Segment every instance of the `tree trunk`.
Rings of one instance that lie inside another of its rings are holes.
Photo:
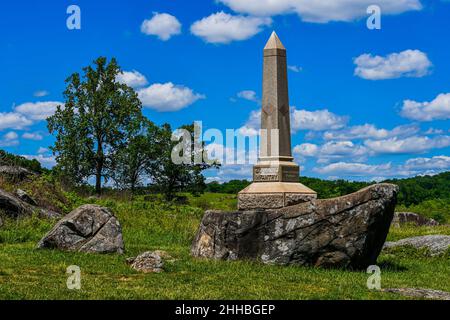
[[[100,196],[102,192],[102,185],[101,180],[102,176],[104,156],[103,153],[103,147],[100,139],[98,139],[97,159],[96,168],[96,183],[95,190],[97,195]]]
[[[97,165],[96,172],[96,183],[95,190],[97,195],[100,196],[101,194],[101,167],[98,163]]]
[[[169,182],[167,188],[165,190],[165,197],[167,201],[171,201],[174,200],[175,196],[175,190],[174,186],[172,182]]]

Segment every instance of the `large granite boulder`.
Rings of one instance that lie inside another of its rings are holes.
[[[424,249],[428,250],[431,256],[434,256],[443,254],[450,249],[450,236],[442,235],[428,235],[424,236],[419,236],[408,238],[402,239],[398,241],[394,242],[386,242],[384,246],[385,249],[395,248],[399,247],[408,246],[413,247],[417,249]]]
[[[24,201],[12,194],[1,189],[0,190],[0,209],[4,215],[10,218],[15,219],[32,216],[33,214],[37,214],[40,218],[57,218],[61,216],[60,214],[55,212],[32,205]]]
[[[242,211],[231,212],[207,211],[204,215],[191,249],[192,256],[198,257],[227,260],[246,259],[256,259],[268,264],[294,265],[308,265],[328,267],[344,267],[357,269],[364,268],[375,263],[386,239],[394,212],[398,190],[397,186],[390,184],[376,184],[344,197],[322,200],[316,200],[276,210]]]
[[[122,235],[121,226],[119,222],[109,209],[95,205],[84,205],[74,210],[58,222],[54,227],[38,244],[38,248],[58,249],[62,250],[73,251],[97,253],[117,253],[122,254],[124,251],[124,245]]]
[[[439,223],[433,219],[425,217],[415,213],[411,212],[396,212],[394,215],[393,221],[392,222],[392,226],[397,227],[399,227],[404,224],[412,224],[416,226],[435,226],[439,225]]]

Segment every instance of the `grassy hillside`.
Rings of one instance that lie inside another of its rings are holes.
[[[193,259],[189,253],[191,243],[205,209],[234,209],[236,204],[236,195],[222,194],[206,194],[198,198],[188,197],[187,203],[182,205],[170,204],[151,197],[140,196],[132,200],[107,198],[93,201],[111,208],[121,221],[126,249],[126,255],[100,255],[41,250],[35,250],[36,243],[55,223],[32,218],[17,222],[9,221],[0,230],[0,299],[400,299],[397,295],[371,291],[366,288],[367,274],[363,272],[296,267],[267,266],[252,261],[222,262]],[[403,249],[381,254],[378,263],[382,269],[382,287],[422,287],[450,291],[450,270],[448,266],[449,253],[443,257],[425,257],[421,252]],[[135,256],[145,251],[158,249],[165,250],[175,258],[175,262],[166,264],[165,272],[161,274],[141,274],[134,271],[125,263],[126,257]],[[406,227],[390,231],[389,239],[394,240],[414,235],[429,234],[450,234],[450,227],[426,228]],[[79,265],[82,271],[82,291],[71,291],[66,288],[66,268],[71,265]],[[82,204],[93,200],[78,199],[72,203]]]

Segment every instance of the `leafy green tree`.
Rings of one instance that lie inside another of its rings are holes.
[[[198,151],[193,147],[194,143],[194,129],[193,125],[189,126],[184,126],[181,128],[187,130],[191,133],[192,148],[186,156],[191,159],[192,163],[175,164],[172,158],[172,152],[179,142],[172,139],[172,131],[170,125],[166,124],[161,127],[160,132],[156,140],[158,160],[152,162],[147,172],[151,178],[153,186],[163,194],[168,201],[173,200],[177,192],[184,191],[190,192],[195,195],[203,192],[206,188],[205,179],[201,172],[210,168],[217,168],[220,166],[216,163],[210,164],[203,156],[201,163],[195,163],[194,160],[199,153],[204,154],[204,143]]]
[[[157,146],[160,129],[150,121],[145,120],[140,133],[130,138],[126,147],[119,150],[115,157],[115,169],[112,174],[112,178],[116,183],[117,186],[122,189],[130,189],[133,194],[136,188],[142,185],[148,170],[157,159],[157,154],[159,147]]]
[[[48,130],[56,136],[56,142],[52,149],[57,161],[57,170],[76,184],[85,183],[90,177],[95,176],[95,189],[97,194],[101,194],[102,186],[102,181],[107,181],[114,169],[114,156],[125,146],[128,141],[140,128],[143,117],[141,111],[142,106],[135,91],[126,85],[118,82],[116,78],[121,71],[115,59],[113,59],[108,63],[106,58],[100,57],[90,66],[83,68],[84,75],[81,77],[79,73],[74,73],[66,81],[67,85],[64,95],[66,104],[57,107],[56,113],[48,119]]]

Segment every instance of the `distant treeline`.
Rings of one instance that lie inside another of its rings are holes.
[[[371,183],[361,182],[354,182],[343,180],[336,180],[332,181],[315,178],[305,177],[301,177],[300,182],[317,192],[319,198],[330,198],[337,197],[355,192],[356,191],[369,185]],[[207,184],[206,192],[235,194],[242,190],[250,184],[250,182],[246,180],[232,180],[225,183],[212,182]]]
[[[384,182],[396,184],[400,186],[399,203],[406,206],[415,205],[428,200],[439,199],[450,199],[450,172],[446,172],[432,176],[418,176],[413,178],[388,180]]]
[[[398,198],[398,204],[408,207],[412,205],[417,205],[427,200],[440,199],[450,199],[450,171],[432,176],[418,176],[413,178],[388,180],[383,182],[397,184],[400,188],[400,192]],[[335,180],[331,181],[307,177],[301,177],[299,181],[317,192],[319,198],[328,198],[337,197],[355,192],[374,183],[349,181],[343,180]],[[206,192],[235,194],[242,190],[251,183],[246,180],[232,180],[225,183],[212,182],[206,185]]]
[[[48,170],[42,167],[40,163],[40,162],[35,159],[29,160],[24,157],[12,154],[0,149],[0,166],[15,166],[22,167],[37,173],[42,173],[48,171]]]

